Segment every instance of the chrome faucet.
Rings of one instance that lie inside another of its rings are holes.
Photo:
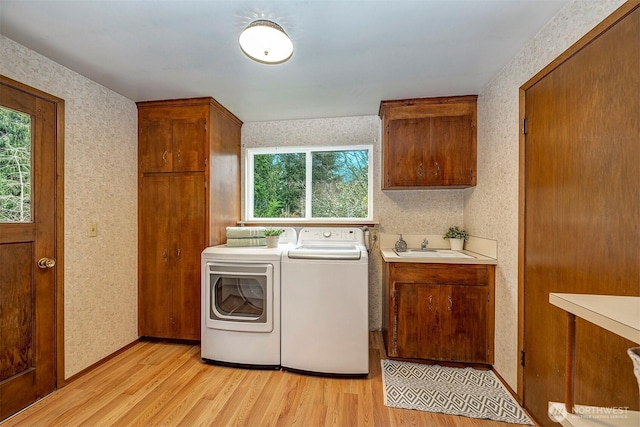
[[[429,243],[427,239],[426,238],[422,241],[421,246],[421,250],[426,250],[428,243]]]

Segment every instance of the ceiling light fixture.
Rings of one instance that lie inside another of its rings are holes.
[[[243,31],[240,36],[239,40],[242,51],[253,60],[263,63],[270,64],[277,64],[285,62],[292,56],[293,50],[293,43],[280,25],[268,20],[256,20],[249,24]]]

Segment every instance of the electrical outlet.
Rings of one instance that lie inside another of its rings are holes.
[[[97,222],[89,222],[87,226],[87,236],[90,237],[97,237],[98,233]]]

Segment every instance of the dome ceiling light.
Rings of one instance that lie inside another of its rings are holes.
[[[242,51],[252,59],[258,62],[269,64],[277,64],[285,62],[292,56],[293,50],[293,43],[280,25],[268,20],[256,20],[249,24],[243,31],[240,36],[239,40]]]

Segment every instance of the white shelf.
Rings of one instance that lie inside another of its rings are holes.
[[[576,317],[568,316],[567,371],[567,381],[565,391],[565,400],[573,402],[573,382],[572,377],[575,373],[575,361],[573,357],[575,350],[575,318],[579,317],[589,322],[636,343],[640,343],[640,297],[607,295],[549,293],[549,302]],[[608,426],[613,427],[640,426],[640,412],[629,410],[625,408],[609,408],[579,405],[573,404],[573,413],[568,413],[566,403],[549,402],[549,417],[566,427],[572,426],[579,427],[599,427]]]
[[[564,403],[554,402],[549,402],[549,415],[551,419],[556,421],[565,427],[601,427],[605,426],[616,427],[635,427],[640,426],[640,412],[628,410],[624,408],[608,408],[578,405],[574,405],[574,413],[570,414],[566,412]]]
[[[549,298],[550,303],[564,310],[636,343],[640,343],[640,297],[603,295],[580,294],[550,293]]]

